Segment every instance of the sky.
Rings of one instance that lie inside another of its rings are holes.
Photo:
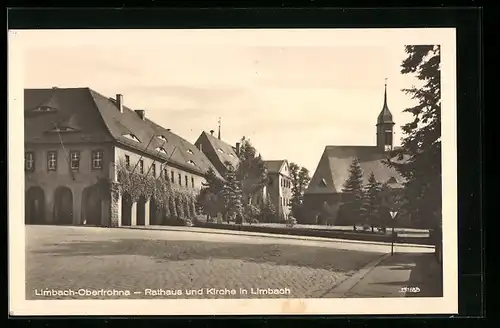
[[[189,141],[194,143],[202,131],[217,130],[218,119],[221,118],[221,138],[233,145],[243,136],[249,139],[266,160],[286,159],[305,167],[313,174],[326,145],[376,145],[375,123],[383,105],[384,84],[387,77],[388,104],[395,122],[395,145],[399,145],[402,136],[400,127],[412,118],[402,111],[414,103],[402,90],[419,82],[413,77],[400,74],[401,62],[406,56],[402,38],[379,37],[359,34],[318,32],[308,30],[284,31],[191,30],[137,31],[39,31],[24,38],[24,88],[89,87],[102,94],[113,98],[118,93],[123,94],[124,104],[133,109],[145,109],[147,117]]]

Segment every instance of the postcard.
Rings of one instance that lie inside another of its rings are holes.
[[[9,283],[10,315],[261,315],[452,314],[458,311],[456,84],[455,29],[444,28],[421,29],[225,29],[113,30],[10,30],[8,35]]]

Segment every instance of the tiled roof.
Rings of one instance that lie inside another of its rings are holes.
[[[344,184],[349,175],[349,167],[356,156],[359,160],[363,175],[364,185],[368,182],[369,175],[373,172],[377,181],[384,183],[389,182],[392,188],[402,188],[404,181],[403,177],[393,168],[386,166],[382,161],[387,158],[387,153],[385,153],[375,146],[326,146],[315,172],[306,191],[307,194],[320,194],[341,192]]]
[[[210,145],[212,149],[203,149],[204,153],[209,151],[215,154],[218,160],[220,165],[224,165],[226,162],[230,162],[236,169],[238,166],[240,161],[235,149],[231,145],[207,132],[203,131],[198,139],[195,143],[197,146],[203,139],[207,140]],[[223,174],[223,172],[220,173]]]
[[[123,113],[120,112],[114,100],[104,96],[88,88],[70,88],[66,89],[25,89],[25,142],[42,142],[46,143],[59,142],[58,133],[47,134],[46,131],[50,130],[54,123],[75,125],[82,132],[69,132],[62,135],[64,142],[69,143],[87,141],[101,142],[108,141],[114,141],[122,145],[156,158],[160,161],[167,161],[180,166],[189,171],[204,174],[212,165],[206,156],[193,145],[186,140],[146,118],[143,120],[130,108],[123,106]],[[51,99],[52,103],[57,103],[57,111],[53,113],[43,113],[29,114],[32,109],[47,101],[47,99]],[[159,147],[165,148],[166,154],[158,151]],[[138,141],[131,140],[129,136],[136,137]],[[166,141],[162,140],[158,136],[164,136]]]
[[[264,161],[265,164],[268,172],[271,173],[280,173],[282,167],[285,163],[285,160],[268,160]]]

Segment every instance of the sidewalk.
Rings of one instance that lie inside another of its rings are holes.
[[[320,237],[281,234],[258,232],[250,232],[246,231],[230,230],[207,228],[198,227],[176,226],[150,225],[146,226],[122,226],[118,228],[123,229],[151,230],[164,231],[172,231],[198,233],[220,234],[233,235],[266,237],[271,238],[293,239],[298,240],[320,241],[329,242],[337,242],[357,244],[380,245],[390,245],[390,243],[371,241],[366,241],[347,239],[330,238]],[[395,243],[394,245],[398,247],[415,247],[429,249],[429,251],[433,251],[434,246],[424,245]]]
[[[384,256],[374,263],[373,262],[343,282],[323,297],[361,298],[378,297],[442,297],[442,284],[441,269],[435,258],[434,254],[430,253],[397,253],[392,256],[388,254]]]

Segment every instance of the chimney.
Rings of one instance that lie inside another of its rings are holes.
[[[240,153],[240,144],[238,141],[236,144],[236,153],[239,157]]]
[[[118,108],[121,114],[122,112],[123,114],[123,95],[121,94],[116,94],[116,103]]]
[[[213,135],[215,131],[214,130],[210,130],[211,135],[213,136]]]
[[[135,110],[135,111],[139,117],[143,120],[145,120],[145,110]]]

